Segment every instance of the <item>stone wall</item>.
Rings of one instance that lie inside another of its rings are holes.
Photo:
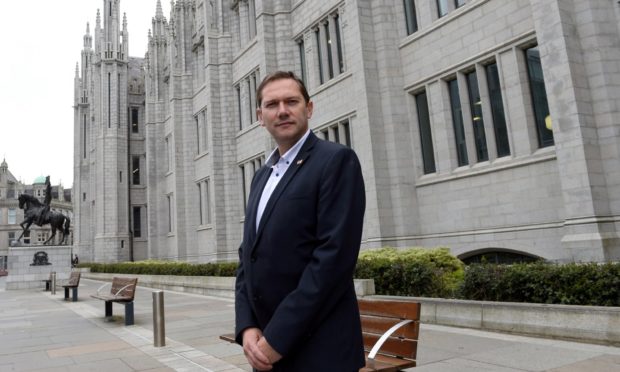
[[[8,258],[6,285],[6,290],[17,289],[44,288],[42,281],[49,278],[51,272],[56,272],[56,280],[68,279],[71,271],[71,252],[72,246],[24,246],[20,247],[10,247]],[[47,254],[49,265],[33,266],[34,254],[41,251]]]

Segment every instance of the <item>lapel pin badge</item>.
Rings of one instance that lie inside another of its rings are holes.
[[[296,162],[297,165],[301,165],[303,163],[303,159],[301,159]]]

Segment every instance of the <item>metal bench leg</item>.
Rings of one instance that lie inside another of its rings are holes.
[[[73,302],[77,302],[78,294],[78,289],[77,287],[73,287],[72,290],[72,300]]]
[[[51,290],[50,285],[51,285],[51,281],[47,280],[45,282],[45,291],[49,291]]]
[[[112,301],[105,301],[105,317],[107,318],[111,318],[112,316]]]
[[[134,323],[134,303],[132,302],[127,302],[129,303],[125,303],[125,325],[133,325]]]
[[[64,300],[68,300],[69,298],[69,289],[68,287],[64,287]]]

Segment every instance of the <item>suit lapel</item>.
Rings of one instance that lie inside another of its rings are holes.
[[[282,179],[275,188],[266,205],[260,222],[254,243],[257,242],[263,230],[265,225],[271,214],[279,198],[288,185],[295,176],[300,168],[304,165],[311,154],[311,150],[313,149],[314,145],[318,139],[312,132],[310,132],[305,142],[294,160],[285,173]]]

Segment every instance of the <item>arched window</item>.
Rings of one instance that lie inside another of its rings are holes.
[[[527,262],[532,262],[545,259],[544,258],[520,251],[498,248],[488,248],[485,249],[469,252],[463,254],[458,257],[460,259],[467,265],[474,263],[484,263],[507,264]]]

